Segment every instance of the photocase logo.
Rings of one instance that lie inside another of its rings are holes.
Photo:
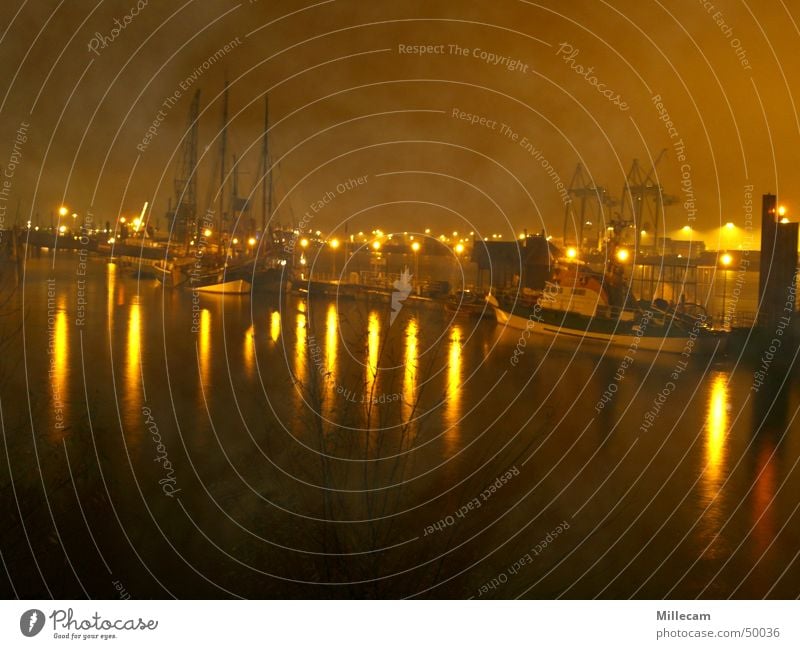
[[[391,303],[390,326],[392,325],[403,306],[403,303],[412,291],[412,287],[411,280],[412,276],[407,266],[405,267],[399,278],[393,284],[395,290],[392,292]]]
[[[45,617],[43,612],[37,609],[30,609],[22,614],[20,621],[20,629],[23,635],[27,637],[32,637],[37,635],[42,629],[45,623]]]

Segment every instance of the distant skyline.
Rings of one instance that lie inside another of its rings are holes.
[[[6,29],[0,39],[0,51],[7,64],[0,96],[0,162],[8,183],[4,224],[38,218],[45,224],[63,201],[80,215],[90,211],[99,222],[138,212],[146,200],[163,229],[192,94],[200,89],[198,212],[213,204],[218,185],[221,95],[226,78],[230,85],[227,169],[239,155],[239,194],[254,192],[254,221],[261,224],[258,174],[265,93],[269,94],[275,223],[299,222],[308,213],[315,228],[328,233],[364,229],[498,232],[509,238],[524,230],[562,236],[566,190],[579,162],[591,180],[618,202],[634,157],[647,174],[663,149],[667,149],[651,176],[673,198],[665,210],[667,235],[689,224],[707,241],[728,221],[743,229],[746,188],[751,185],[758,213],[761,193],[777,193],[790,218],[800,213],[800,192],[795,181],[800,130],[794,89],[800,86],[800,55],[784,35],[796,35],[799,17],[786,5],[750,7],[733,2],[704,3],[570,2],[480,4],[447,2],[363,3],[353,1],[228,3],[217,0],[164,5],[142,0],[121,0],[92,7],[65,3],[49,16],[36,4],[7,3],[0,10]],[[362,176],[367,181],[341,193],[335,187]],[[330,192],[336,196],[316,212],[310,208]],[[621,207],[611,204],[604,215],[611,218]]]

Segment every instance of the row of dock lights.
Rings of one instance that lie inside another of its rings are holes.
[[[628,261],[630,257],[630,251],[626,248],[621,248],[616,251],[615,256],[620,263],[624,263]],[[568,247],[566,250],[566,257],[569,259],[578,259],[578,252],[576,248],[572,247]]]
[[[340,239],[336,238],[332,238],[324,242],[333,250],[338,250],[342,243]],[[416,253],[420,251],[422,246],[420,242],[415,240],[413,236],[408,238],[411,240],[410,247],[412,251]],[[383,245],[380,239],[376,238],[368,245],[376,252],[380,251]],[[465,252],[466,246],[460,241],[453,246],[453,250],[459,255]],[[301,248],[305,251],[311,245],[311,241],[307,238],[303,237],[298,242]],[[390,239],[391,235],[386,238]]]

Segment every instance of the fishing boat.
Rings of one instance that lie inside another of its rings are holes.
[[[473,292],[469,290],[462,290],[450,295],[444,304],[445,310],[458,316],[483,317],[491,316],[493,312],[484,299]]]
[[[155,277],[164,287],[174,288],[178,287],[186,283],[189,278],[188,272],[195,262],[195,259],[187,257],[177,259],[161,260],[154,262],[152,266]]]
[[[241,263],[229,262],[225,269],[225,277],[230,280],[240,279],[249,282],[253,291],[276,293],[288,293],[292,287],[291,279],[285,265],[278,261],[261,260],[254,258]]]
[[[534,301],[512,294],[489,293],[486,300],[493,309],[499,324],[532,333],[570,338],[582,341],[593,341],[616,347],[683,354],[711,353],[720,345],[722,333],[711,329],[702,308],[695,305],[671,306],[662,300],[650,301],[624,299],[627,294],[622,283],[621,267],[613,267],[604,275],[593,271],[581,262],[563,259],[556,265],[552,279],[547,282]]]

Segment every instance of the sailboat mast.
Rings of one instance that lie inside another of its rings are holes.
[[[262,147],[262,175],[262,203],[261,207],[262,219],[262,235],[266,232],[267,224],[267,214],[272,210],[272,174],[268,170],[269,163],[268,162],[269,157],[268,144],[269,116],[268,98],[265,94],[264,129]]]
[[[221,243],[224,217],[224,201],[226,173],[226,168],[225,164],[227,152],[227,133],[228,111],[228,82],[226,77],[223,95],[223,103],[222,122],[220,144],[220,178],[219,201],[218,230],[217,235]]]

